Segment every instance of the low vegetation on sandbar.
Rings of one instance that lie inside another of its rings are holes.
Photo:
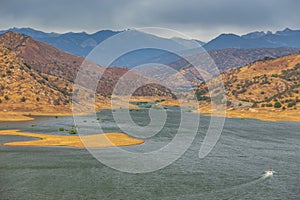
[[[60,135],[42,134],[32,133],[26,132],[22,132],[18,130],[0,130],[0,136],[20,136],[38,138],[41,140],[31,140],[27,141],[11,142],[3,144],[5,146],[44,146],[42,147],[49,146],[65,146],[79,148],[98,148],[118,146],[127,146],[136,145],[144,143],[144,140],[132,138],[126,134],[113,132],[113,133],[96,134],[83,136],[64,136]]]

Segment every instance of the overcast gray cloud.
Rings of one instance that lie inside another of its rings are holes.
[[[236,0],[132,0],[90,0],[85,2],[73,0],[62,0],[58,1],[40,0],[0,0],[0,29],[15,27],[31,27],[47,31],[67,32],[68,31],[82,31],[93,32],[102,29],[112,29],[117,30],[138,27],[157,26],[174,29],[196,38],[204,40],[208,40],[223,32],[231,32],[239,34],[257,30],[276,30],[288,27],[295,29],[300,29],[299,18],[300,20],[300,1],[294,0],[254,0],[250,1]]]

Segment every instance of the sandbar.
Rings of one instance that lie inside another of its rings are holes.
[[[32,140],[26,141],[10,142],[2,144],[4,146],[34,146],[38,147],[57,146],[65,146],[77,148],[101,148],[105,147],[124,146],[138,145],[144,143],[144,140],[138,139],[133,138],[126,134],[114,132],[110,133],[96,134],[83,136],[75,135],[69,135],[71,136],[63,135],[42,134],[36,133],[22,132],[18,130],[1,130],[0,133],[1,136],[20,136],[38,138],[41,140]]]

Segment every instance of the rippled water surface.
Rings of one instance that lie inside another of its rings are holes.
[[[193,143],[186,153],[179,159],[167,167],[157,171],[143,174],[130,174],[117,171],[102,164],[98,161],[84,149],[77,149],[66,147],[12,147],[0,146],[0,199],[150,199],[300,199],[300,174],[299,170],[300,162],[300,124],[284,122],[267,122],[251,119],[226,119],[225,127],[217,144],[211,153],[203,159],[198,158],[199,149],[209,122],[209,118],[201,116],[199,130]],[[31,132],[67,135],[69,133],[57,131],[61,127],[68,129],[72,128],[73,122],[73,117],[37,117],[35,121],[25,122],[0,122],[0,129],[18,129]],[[147,139],[144,144],[133,147],[123,147],[127,150],[134,151],[151,151],[159,148],[171,141],[176,133],[180,121],[178,111],[170,109],[167,122],[159,134]],[[118,126],[114,123],[110,111],[102,111],[99,115],[99,120],[88,117],[81,117],[85,123],[80,128],[81,132],[87,133],[100,133],[99,129],[94,125],[100,122],[104,132],[120,131]],[[146,110],[132,112],[133,118],[139,125],[147,125],[150,121]],[[27,140],[32,138],[13,136],[0,136],[0,143]],[[271,166],[277,173],[272,177],[265,178],[261,174]],[[118,155],[114,155],[115,160],[119,160]],[[120,165],[125,164],[120,161]]]

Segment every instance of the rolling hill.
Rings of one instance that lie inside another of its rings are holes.
[[[80,66],[84,58],[67,53],[49,45],[35,40],[28,36],[12,32],[8,32],[0,36],[0,58],[1,74],[2,78],[0,82],[1,88],[1,98],[0,110],[5,111],[26,111],[55,112],[59,110],[61,112],[71,112],[70,104],[73,91],[73,84]],[[122,75],[129,71],[127,68],[119,67],[108,67],[100,80],[98,85],[96,99],[103,101],[109,99],[117,82]],[[173,97],[171,91],[164,87],[156,84],[150,84],[137,89],[134,94],[138,96],[162,96]],[[133,74],[133,80],[136,81],[140,78],[138,74]],[[124,82],[122,86],[125,88],[130,86],[128,82]],[[83,72],[86,78],[90,77],[89,72]],[[92,64],[101,70],[103,67]]]
[[[297,53],[299,49],[291,48],[283,48],[273,48],[251,49],[231,49],[213,50],[208,52],[209,57],[215,64],[218,69],[219,73],[222,73],[232,69],[247,65],[259,60],[266,60],[280,57],[288,55]],[[192,86],[196,86],[203,81],[203,77],[199,73],[195,67],[199,68],[199,66],[193,66],[184,59],[180,59],[168,65],[177,71],[172,72],[170,71],[160,71],[160,80],[167,80],[174,85],[182,86],[185,84],[181,77],[182,76],[189,81]],[[206,54],[201,55],[195,55],[189,56],[189,60],[194,60],[203,58],[207,58]],[[157,67],[153,66],[152,69],[148,69],[148,74],[156,73]],[[200,69],[204,69],[215,68],[214,66],[200,66]],[[172,54],[170,58],[166,58],[168,55],[163,56],[167,60],[172,60]]]
[[[255,62],[247,66],[231,70],[222,74],[221,75],[224,85],[227,98],[227,103],[229,115],[236,116],[242,116],[257,115],[257,119],[263,112],[265,116],[261,118],[276,118],[276,115],[285,115],[282,119],[295,117],[299,118],[300,94],[300,54],[295,54],[278,58]],[[207,108],[210,103],[210,96],[207,89],[208,84],[213,87],[214,83],[214,78],[210,82],[201,84],[196,91],[201,106]]]
[[[63,90],[56,87],[51,81],[55,78],[49,75],[45,75],[38,72],[24,64],[24,60],[11,50],[8,48],[1,45],[0,48],[1,77],[0,85],[1,91],[0,106],[0,110],[5,112],[8,111],[33,111],[39,112],[46,111],[48,112],[69,111],[70,96],[67,94],[72,90],[68,82],[59,78],[57,81],[60,82],[64,81],[65,86]]]

